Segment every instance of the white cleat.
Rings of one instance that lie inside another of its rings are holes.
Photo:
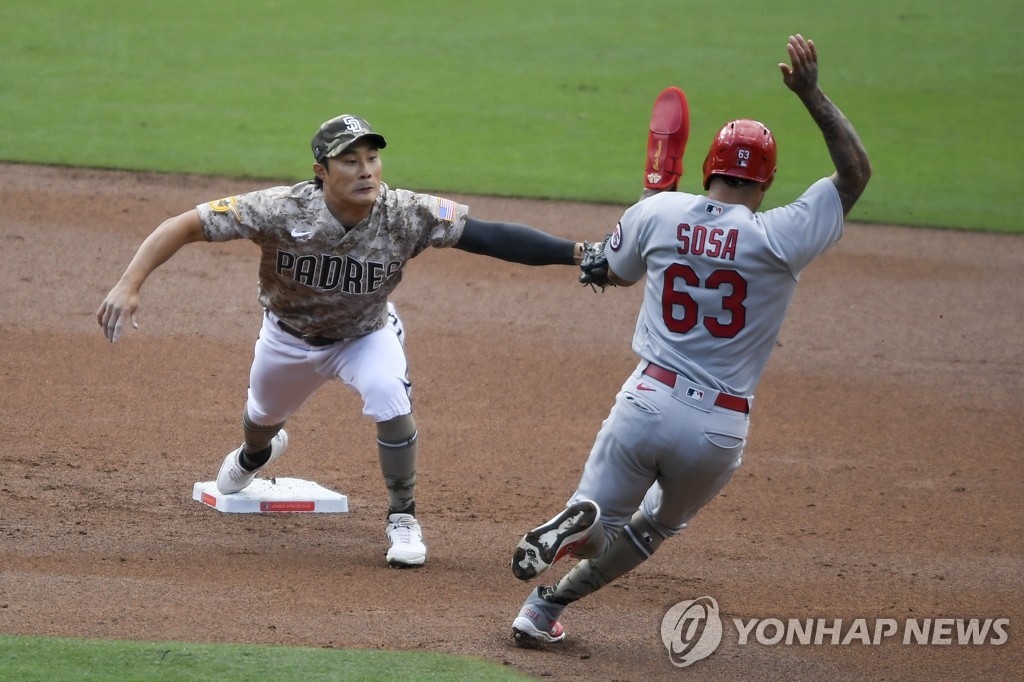
[[[414,567],[423,565],[426,559],[427,549],[422,540],[422,531],[415,517],[410,514],[400,513],[389,515],[386,532],[390,545],[386,558],[389,565],[398,568]]]
[[[244,469],[239,462],[242,448],[241,446],[226,456],[218,473],[216,482],[218,490],[221,494],[230,494],[240,492],[251,484],[258,472],[264,469],[281,455],[288,448],[288,435],[282,428],[274,437],[271,442],[271,456],[265,464],[251,471]]]

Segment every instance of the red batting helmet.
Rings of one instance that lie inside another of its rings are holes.
[[[762,183],[769,181],[776,171],[776,143],[769,129],[760,122],[749,119],[739,119],[728,123],[721,128],[712,144],[703,166],[705,190],[709,188],[711,176],[715,174],[742,178]]]

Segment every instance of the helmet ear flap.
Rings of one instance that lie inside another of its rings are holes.
[[[704,189],[708,190],[710,186],[710,181],[712,173],[711,169],[713,165],[714,144],[705,159],[703,164],[704,182]]]

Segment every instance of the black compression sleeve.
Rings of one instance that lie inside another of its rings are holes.
[[[512,262],[528,265],[574,264],[575,242],[554,236],[528,226],[517,224],[477,220],[468,217],[463,233],[454,247],[471,253],[489,256]]]

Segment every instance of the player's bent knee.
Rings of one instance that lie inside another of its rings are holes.
[[[411,414],[412,408],[408,383],[398,378],[390,380],[380,380],[360,388],[360,394],[364,404],[364,414],[379,423],[402,417]]]
[[[676,534],[663,528],[659,528],[645,517],[639,509],[633,516],[628,524],[624,527],[623,531],[627,536],[636,551],[646,558],[653,554],[667,538]]]

